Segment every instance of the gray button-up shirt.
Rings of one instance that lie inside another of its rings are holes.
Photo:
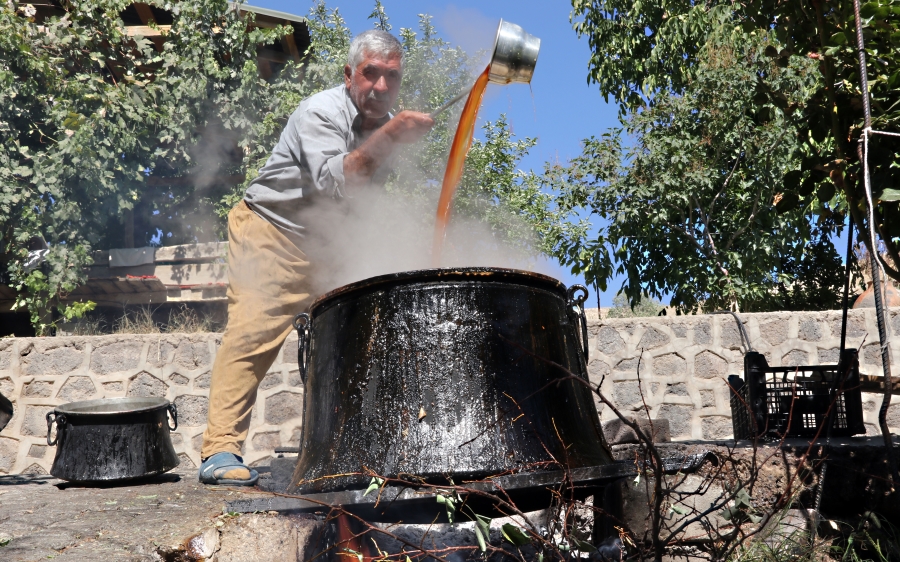
[[[302,209],[312,198],[321,195],[339,198],[346,196],[343,163],[345,155],[358,147],[374,130],[361,131],[362,119],[344,84],[314,95],[304,100],[292,114],[268,160],[246,191],[244,199],[256,213],[276,226],[296,235],[304,236],[304,229],[299,218]],[[384,163],[373,176],[371,184],[383,184],[390,171],[390,166]],[[392,117],[389,113],[379,127]]]

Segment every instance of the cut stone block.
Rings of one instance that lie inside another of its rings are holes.
[[[24,352],[21,360],[24,366],[25,373],[29,375],[58,375],[70,372],[81,366],[84,361],[85,355],[83,351],[73,346],[67,346],[55,348],[44,351],[40,351],[29,345]]]
[[[184,367],[185,369],[192,370],[209,365],[210,361],[210,355],[207,341],[195,342],[184,340],[178,346],[175,355],[174,362],[178,365]]]
[[[0,437],[0,472],[6,473],[10,472],[16,460],[18,450],[19,442],[18,440],[6,437]]]
[[[656,348],[667,344],[671,341],[668,335],[655,328],[651,327],[643,334],[640,341],[637,346],[637,348],[647,350]]]
[[[790,351],[782,357],[781,364],[783,366],[800,366],[809,365],[809,355],[806,351],[795,349]]]
[[[117,342],[99,346],[92,351],[90,365],[90,370],[101,375],[116,372],[130,371],[138,367],[143,347],[143,343],[139,341],[130,341],[126,342]]]
[[[668,419],[671,435],[675,437],[687,438],[691,437],[691,423],[693,412],[693,408],[689,406],[668,404],[663,404],[659,409],[657,419]]]
[[[686,359],[675,353],[670,353],[653,358],[653,372],[654,376],[682,375],[686,373]]]
[[[165,397],[168,387],[168,385],[161,380],[146,372],[142,371],[130,379],[127,394],[128,397]]]
[[[685,520],[693,518],[712,507],[711,513],[690,524],[677,536],[678,540],[686,543],[708,541],[712,531],[713,537],[718,529],[723,534],[727,532],[731,524],[719,515],[726,506],[727,492],[716,482],[711,483],[696,474],[664,476],[664,490],[667,496],[663,506],[663,534],[666,535],[680,526]],[[611,484],[604,501],[606,510],[619,516],[620,520],[636,540],[649,543],[651,526],[650,513],[652,502],[650,498],[653,488],[653,483],[642,480],[636,486],[629,477]]]
[[[609,445],[614,445],[630,443],[640,443],[637,433],[620,419],[616,418],[602,423],[604,435]],[[645,417],[629,415],[628,417],[629,421],[636,423],[639,429],[655,443],[669,442],[671,440],[669,424],[668,420],[662,419],[654,420],[651,428],[650,420]]]
[[[799,337],[804,340],[815,342],[821,340],[825,331],[820,324],[818,320],[813,317],[805,317],[800,320],[799,327]]]
[[[282,562],[302,562],[313,557],[315,553],[310,544],[317,535],[316,531],[320,528],[320,524],[311,516],[268,515],[262,514],[248,514],[236,518],[222,529],[219,539],[220,547],[217,556],[217,562],[257,562],[261,560],[278,560]]]
[[[183,395],[176,398],[174,402],[177,409],[179,426],[192,427],[200,426],[206,424],[209,404],[209,400],[207,396],[187,395]]]
[[[52,394],[53,383],[49,381],[42,381],[38,380],[23,384],[23,395],[26,397],[50,397]]]
[[[616,329],[610,326],[601,326],[598,331],[596,349],[602,353],[609,355],[615,354],[625,349],[625,343]]]
[[[57,395],[60,399],[68,402],[87,399],[96,395],[96,388],[90,377],[84,376],[72,376],[64,383]]]
[[[287,391],[283,391],[267,398],[265,402],[265,422],[274,425],[279,425],[291,419],[301,417],[303,410],[303,398],[302,394]]]
[[[727,363],[724,358],[708,350],[700,353],[694,358],[694,376],[705,379],[709,379],[721,377],[726,374],[727,367]]]

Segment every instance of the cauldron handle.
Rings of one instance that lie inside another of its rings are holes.
[[[175,402],[170,402],[167,407],[167,410],[172,419],[173,426],[169,425],[169,430],[174,431],[178,429],[177,408]]]
[[[310,328],[311,320],[308,313],[300,313],[293,319],[293,327],[297,330],[298,336],[298,362],[301,379],[304,385],[306,384],[307,372],[309,361],[310,339]]]
[[[585,366],[588,363],[589,349],[586,318],[584,304],[588,296],[588,290],[582,285],[576,284],[569,287],[567,291],[567,296],[568,300],[567,305],[569,309],[577,319],[581,329],[581,337]],[[575,295],[576,291],[580,291],[583,293],[577,297]]]
[[[47,426],[47,444],[50,446],[54,446],[57,444],[60,433],[66,422],[66,416],[63,414],[58,414],[54,411],[51,411],[46,414]],[[52,428],[55,421],[57,428],[57,436],[51,440]]]

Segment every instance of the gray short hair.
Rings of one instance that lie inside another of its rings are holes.
[[[352,40],[349,48],[348,59],[348,64],[353,72],[362,61],[367,53],[385,58],[398,57],[400,58],[402,69],[404,62],[404,54],[402,46],[398,39],[388,32],[375,29],[362,32]]]

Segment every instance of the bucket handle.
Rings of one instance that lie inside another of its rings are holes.
[[[171,425],[168,426],[170,431],[174,431],[177,430],[178,426],[177,412],[177,408],[174,402],[170,402],[167,407],[167,410],[172,419],[172,423],[174,423],[174,427]]]
[[[304,385],[306,384],[307,373],[309,361],[310,341],[310,331],[311,319],[308,313],[300,313],[293,319],[293,327],[297,330],[298,338],[298,362],[301,379]]]
[[[65,414],[58,414],[54,411],[51,411],[46,414],[47,426],[47,444],[54,447],[57,443],[60,435],[67,420]],[[51,439],[52,429],[54,421],[57,426],[57,431],[56,436]]]
[[[588,290],[582,285],[576,284],[569,287],[567,291],[567,296],[568,300],[567,305],[570,311],[576,318],[580,325],[581,339],[585,364],[587,366],[589,355],[589,348],[586,318],[584,304],[588,296]],[[574,295],[579,290],[582,294],[577,297]]]

